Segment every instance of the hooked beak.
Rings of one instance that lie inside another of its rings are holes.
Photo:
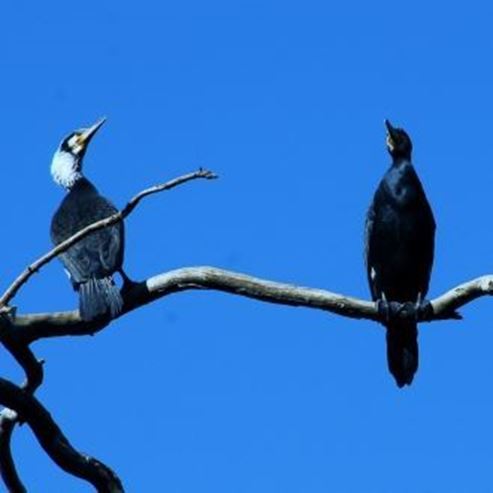
[[[102,126],[105,122],[106,121],[106,117],[102,117],[94,124],[90,127],[84,130],[79,137],[79,143],[82,147],[86,147],[96,133]]]

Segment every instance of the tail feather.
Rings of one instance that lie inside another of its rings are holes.
[[[110,316],[114,318],[122,311],[123,305],[123,300],[119,289],[115,284],[111,277],[107,277],[100,279],[91,279],[79,286],[79,309],[81,317],[84,321],[89,321]]]
[[[417,324],[413,322],[398,322],[400,323],[387,326],[387,358],[389,370],[394,377],[398,386],[410,385],[418,368],[418,359]]]

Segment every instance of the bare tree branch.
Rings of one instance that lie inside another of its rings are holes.
[[[215,290],[277,304],[318,309],[351,318],[372,320],[382,322],[376,303],[324,290],[297,286],[275,282],[213,267],[187,267],[157,275],[137,284],[124,295],[124,310],[122,315],[162,297],[182,291],[202,289]],[[12,337],[26,344],[49,337],[92,335],[105,327],[110,321],[84,323],[81,319],[77,310],[75,311],[17,315],[12,327]],[[460,318],[456,311],[463,306],[480,297],[493,294],[493,275],[487,275],[464,283],[430,301],[432,311],[428,314],[421,314],[417,321],[424,322]]]
[[[15,311],[7,306],[24,284],[29,280],[31,276],[58,255],[83,238],[93,232],[121,221],[132,212],[142,199],[152,194],[171,189],[182,184],[195,179],[212,179],[217,177],[212,172],[200,169],[194,172],[184,175],[160,185],[151,187],[140,192],[130,200],[122,210],[109,217],[90,225],[57,246],[27,267],[7,289],[0,299],[0,341],[22,367],[26,374],[26,380],[22,388],[26,395],[32,396],[42,382],[43,376],[42,363],[37,360],[30,349],[26,340],[16,337],[17,333],[12,326],[12,320],[15,316]],[[26,491],[19,477],[12,457],[10,444],[12,432],[19,419],[18,414],[9,408],[4,408],[0,413],[0,474],[9,491],[17,493],[22,493]],[[95,461],[93,465],[99,467]],[[100,491],[108,491],[106,488]]]
[[[124,310],[122,315],[165,296],[182,291],[202,289],[221,291],[270,303],[319,309],[351,318],[382,321],[375,303],[368,301],[319,289],[310,288],[275,282],[221,269],[210,267],[191,267],[178,269],[152,277],[145,281],[137,284],[124,294]],[[8,334],[8,344],[22,347],[42,338],[66,336],[92,335],[101,330],[109,324],[110,320],[94,322],[83,322],[80,318],[78,310],[65,312],[19,315],[14,318]],[[463,283],[430,301],[431,311],[427,314],[420,314],[419,322],[459,318],[456,310],[480,297],[493,294],[493,275],[488,275]],[[0,420],[0,437],[9,436],[10,430],[2,431],[4,422]],[[2,461],[9,464],[9,455]]]
[[[43,369],[42,362],[37,360],[30,348],[22,341],[18,340],[15,336],[15,332],[12,328],[12,322],[9,316],[2,313],[0,316],[0,341],[11,354],[17,362],[23,369],[26,375],[26,380],[23,385],[23,389],[33,394],[37,388],[41,385],[43,378]]]
[[[26,493],[27,490],[20,479],[13,459],[10,446],[12,433],[15,426],[18,421],[18,416],[16,412],[5,407],[0,414],[0,473],[3,481],[9,493]]]
[[[26,379],[22,387],[24,391],[32,395],[41,384],[43,379],[43,371],[42,362],[38,361],[27,344],[21,342],[11,335],[14,333],[11,331],[12,317],[14,311],[9,312],[0,313],[0,340],[5,347],[24,370],[26,375]],[[18,493],[23,493],[27,491],[22,483],[16,469],[11,452],[11,438],[15,425],[19,422],[19,418],[16,412],[8,408],[4,408],[0,413],[0,474],[9,492]]]
[[[29,265],[15,280],[7,289],[0,298],[0,307],[4,307],[8,305],[15,296],[19,290],[29,279],[33,274],[37,272],[54,258],[91,233],[100,229],[113,225],[122,220],[130,214],[144,197],[163,191],[171,189],[189,181],[197,179],[214,179],[218,176],[208,170],[200,169],[194,172],[181,176],[163,184],[151,187],[139,193],[131,199],[123,209],[109,217],[91,224],[61,243],[44,255]]]
[[[9,492],[24,492],[25,490],[19,477],[13,460],[10,445],[12,432],[15,426],[19,421],[17,413],[8,408],[4,408],[0,413],[0,474],[4,482],[7,486]],[[31,396],[41,384],[43,379],[43,369],[42,362],[38,361],[28,346],[11,337],[8,329],[1,327],[1,341],[18,362],[23,368],[26,374],[26,380],[21,388]]]
[[[463,283],[453,288],[434,299],[431,303],[435,314],[444,314],[449,312],[452,310],[457,310],[475,300],[481,297],[493,295],[493,275],[485,275]]]
[[[111,469],[96,459],[75,450],[53,419],[50,414],[34,396],[6,380],[0,377],[0,403],[16,412],[22,419],[26,421],[34,433],[41,446],[56,464],[68,473],[85,480],[94,486],[97,492],[104,493],[120,493],[124,491],[120,479]],[[20,483],[16,491],[25,491]]]
[[[10,450],[10,438],[14,427],[19,418],[25,419],[33,430],[43,448],[57,464],[69,473],[89,481],[100,492],[123,492],[120,480],[109,468],[95,459],[81,454],[72,447],[44,407],[32,395],[43,380],[42,364],[37,360],[29,347],[32,342],[49,337],[91,335],[101,330],[110,323],[110,319],[91,322],[82,322],[78,311],[18,315],[7,306],[32,275],[58,255],[94,231],[114,224],[126,218],[146,196],[173,188],[188,181],[199,178],[211,179],[216,177],[213,173],[201,169],[165,183],[142,191],[132,198],[122,210],[83,229],[28,266],[0,297],[0,341],[24,369],[27,379],[22,389],[0,377],[0,402],[8,407],[0,413],[0,472],[9,491],[24,493],[26,490],[17,474]],[[214,290],[242,296],[269,303],[318,309],[351,318],[384,322],[376,304],[372,302],[324,290],[279,283],[213,267],[188,267],[157,275],[134,285],[123,293],[124,307],[122,315],[165,296],[187,290]],[[430,302],[428,309],[417,313],[412,304],[402,304],[396,315],[403,318],[415,317],[420,322],[461,318],[456,310],[480,297],[493,294],[493,276],[488,275],[469,281],[450,290]],[[411,309],[407,310],[406,305],[411,305]]]

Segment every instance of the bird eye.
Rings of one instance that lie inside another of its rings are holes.
[[[81,136],[81,134],[77,132],[72,135],[72,136],[69,140],[68,145],[72,148],[79,144],[80,134]]]
[[[67,152],[70,151],[70,140],[71,140],[73,135],[71,135],[67,137],[62,141],[61,148],[62,150]]]

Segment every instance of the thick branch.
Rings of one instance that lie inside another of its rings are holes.
[[[65,251],[83,238],[96,231],[117,223],[125,218],[131,213],[144,197],[163,191],[171,189],[189,181],[202,178],[205,179],[213,179],[218,177],[210,171],[199,169],[199,170],[182,176],[160,185],[154,186],[142,191],[132,198],[122,210],[106,218],[91,224],[61,243],[28,266],[8,288],[0,298],[0,307],[6,306],[15,296],[19,290],[29,279],[33,274],[37,272],[54,258]]]
[[[0,378],[0,403],[18,413],[20,417],[28,423],[42,447],[54,462],[66,472],[87,481],[95,487],[96,491],[103,493],[120,493],[124,491],[120,480],[111,469],[99,461],[74,449],[62,432],[49,413],[35,397],[5,379]],[[23,491],[21,488],[13,491]]]
[[[42,381],[43,375],[41,362],[37,360],[25,341],[15,337],[16,332],[12,330],[12,319],[13,311],[6,306],[15,296],[21,287],[29,280],[31,276],[58,255],[83,238],[93,232],[121,221],[132,212],[142,199],[152,194],[171,189],[179,185],[198,178],[211,179],[216,177],[212,172],[200,169],[195,172],[187,174],[160,185],[154,186],[142,191],[132,198],[122,210],[109,217],[90,225],[57,246],[27,267],[9,287],[0,299],[0,305],[3,309],[0,314],[0,341],[23,368],[26,374],[26,381],[22,388],[31,396]],[[10,443],[13,430],[19,419],[15,411],[6,408],[0,412],[0,474],[9,491],[23,493],[25,489],[17,473],[11,452]]]
[[[0,340],[5,347],[25,371],[26,379],[22,387],[23,390],[32,395],[41,384],[43,379],[43,371],[42,362],[38,361],[31,350],[28,345],[16,339],[13,335],[11,328],[13,311],[11,313],[7,312],[0,314]],[[11,438],[13,430],[19,419],[16,412],[8,408],[4,408],[0,413],[0,474],[9,492],[16,493],[25,493],[26,490],[19,477],[13,459],[11,451]]]
[[[261,279],[246,275],[211,267],[192,267],[179,269],[155,276],[136,285],[124,294],[124,310],[123,314],[167,295],[188,290],[201,289],[216,290],[247,297],[266,302],[319,309],[352,318],[359,318],[382,322],[375,303],[323,290],[296,286]],[[40,338],[74,335],[83,335],[92,334],[104,328],[111,320],[87,323],[81,320],[78,311],[16,316],[3,341],[9,348],[24,347]],[[419,322],[438,320],[459,318],[456,310],[480,297],[493,294],[493,276],[484,276],[459,285],[431,301],[431,311],[420,315]],[[12,418],[8,413],[0,419],[0,435],[7,438],[0,450],[0,457],[3,453],[2,468],[9,473],[7,479],[13,485],[18,481],[8,445],[11,430],[16,418],[14,412]],[[24,357],[33,364],[33,358],[25,354],[17,360],[25,367]],[[21,481],[12,491],[24,492]]]
[[[12,433],[15,426],[19,421],[17,413],[8,408],[4,408],[0,413],[0,474],[9,492],[22,493],[26,491],[18,475],[12,455],[10,446]],[[43,379],[43,371],[42,362],[38,361],[27,344],[20,342],[15,338],[10,337],[10,332],[2,327],[2,334],[1,341],[23,368],[26,374],[26,380],[21,388],[31,396],[41,384]]]
[[[8,492],[13,493],[26,493],[27,491],[20,479],[15,466],[12,455],[10,446],[12,433],[15,426],[18,421],[18,416],[16,412],[4,407],[0,414],[0,474]]]
[[[191,267],[178,269],[152,277],[136,286],[124,295],[125,304],[123,313],[136,309],[159,298],[182,291],[198,289],[216,290],[271,303],[319,309],[351,318],[382,321],[375,303],[339,294],[324,290],[297,286],[265,280],[247,275],[211,267]],[[18,315],[12,328],[13,335],[21,341],[28,343],[47,337],[93,334],[106,326],[110,321],[86,323],[82,322],[77,311]],[[493,276],[485,276],[462,284],[431,301],[432,313],[420,315],[419,322],[459,318],[456,310],[479,297],[493,294]]]
[[[34,354],[25,342],[16,337],[15,329],[13,329],[13,321],[15,310],[8,312],[0,313],[0,341],[3,345],[11,354],[17,362],[23,369],[26,375],[26,379],[23,385],[23,389],[33,394],[37,388],[41,385],[43,378],[43,369],[42,362],[37,360]]]

